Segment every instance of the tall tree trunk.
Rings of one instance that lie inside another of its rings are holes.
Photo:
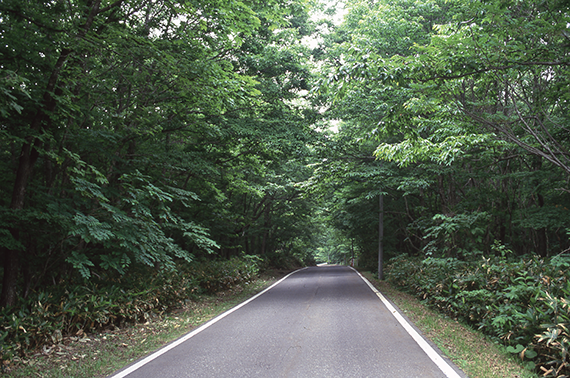
[[[547,228],[544,227],[536,230],[537,236],[537,253],[542,257],[546,257],[548,254],[548,247]],[[544,197],[541,194],[537,194],[539,207],[544,207],[545,203]]]
[[[17,211],[23,209],[24,205],[26,189],[34,165],[39,155],[36,146],[32,146],[32,140],[23,145],[19,160],[13,191],[10,209]],[[11,306],[15,303],[17,291],[17,283],[19,272],[19,257],[20,251],[17,249],[4,249],[3,268],[2,291],[0,294],[0,307],[7,307]],[[15,240],[19,242],[20,236],[20,231],[18,225],[13,226],[15,227],[10,227],[9,231]],[[39,117],[44,117],[41,113],[34,118],[34,122]]]
[[[38,148],[42,145],[38,139],[30,139],[26,141],[22,147],[19,159],[10,207],[11,210],[18,212],[24,208],[27,186],[32,173],[33,168],[39,156]],[[0,294],[0,307],[8,307],[13,305],[16,299],[16,293],[19,270],[19,257],[20,251],[16,249],[6,249],[4,252],[3,266],[4,270],[2,284],[2,291]],[[32,130],[37,131],[43,123],[44,113],[41,109],[34,118],[32,122]],[[14,225],[14,227],[10,227],[9,231],[15,240],[19,242],[20,236],[20,230],[18,225]]]
[[[266,205],[266,206],[264,210],[264,220],[263,229],[264,229],[261,247],[261,252],[260,250],[261,255],[265,255],[267,251],[267,245],[269,237],[271,224],[271,215],[270,217],[271,209],[271,202]]]
[[[4,249],[3,267],[4,271],[2,283],[2,291],[0,297],[0,307],[6,307],[11,306],[15,303],[16,297],[16,286],[18,278],[19,264],[19,254],[17,250]]]
[[[42,144],[40,138],[28,137],[21,148],[11,202],[10,209],[17,212],[23,210],[26,197],[26,192],[33,168],[39,156],[39,149]],[[61,95],[62,91],[58,86],[61,72],[71,53],[71,49],[66,48],[61,51],[60,55],[53,68],[47,83],[40,106],[30,125],[31,135],[49,129],[49,114],[55,110],[57,102],[52,94]],[[17,297],[17,286],[19,270],[20,251],[15,249],[4,249],[2,291],[0,295],[0,307],[8,307],[13,305]],[[94,0],[90,5],[85,22],[75,37],[82,39],[91,27],[95,17],[98,13],[101,0]],[[15,240],[20,240],[20,231],[17,225],[8,229]]]

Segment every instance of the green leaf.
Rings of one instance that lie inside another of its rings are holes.
[[[89,279],[91,275],[90,269],[87,267],[93,267],[94,263],[83,253],[77,251],[73,251],[70,256],[66,258],[66,262],[71,263],[75,269],[79,271],[81,275],[84,279]]]

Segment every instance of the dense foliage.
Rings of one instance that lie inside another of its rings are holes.
[[[261,267],[279,264],[287,268],[315,262],[312,258],[315,202],[305,195],[301,184],[311,176],[312,146],[320,141],[314,125],[320,114],[306,97],[312,81],[309,62],[310,50],[297,42],[312,32],[306,1],[202,1],[106,0],[54,2],[6,0],[0,4],[0,182],[0,238],[2,289],[0,297],[3,351],[25,351],[49,342],[54,333],[85,332],[122,321],[137,321],[154,312],[159,313],[200,292],[216,291],[252,278],[246,260],[264,261]]]
[[[242,285],[246,285],[257,276],[260,268],[258,259],[254,255],[246,258],[185,264],[178,266],[178,274],[174,275],[167,271],[155,271],[142,267],[120,278],[101,277],[87,281],[82,285],[53,286],[47,289],[30,294],[27,298],[19,300],[16,306],[0,312],[3,328],[0,332],[0,355],[5,359],[9,359],[16,355],[61,342],[62,335],[85,335],[90,332],[122,326],[126,323],[145,322],[163,316],[166,312],[183,307],[188,301],[197,300],[200,295],[210,295]]]
[[[306,63],[309,51],[295,42],[308,32],[307,10],[302,2],[210,2],[98,1],[36,2],[4,1],[0,7],[3,42],[0,51],[2,90],[0,137],[1,169],[0,232],[3,260],[3,282],[0,306],[11,306],[20,298],[46,286],[114,271],[120,276],[127,273],[130,267],[141,264],[161,269],[174,269],[177,261],[214,254],[227,258],[241,254],[283,253],[305,255],[310,239],[312,201],[302,200],[297,185],[312,174],[306,167],[310,154],[309,147],[317,137],[311,126],[317,114],[307,102],[300,105],[299,92],[308,88],[310,77]]]
[[[567,273],[570,263],[568,256],[558,256],[547,259],[536,257],[512,259],[512,251],[497,243],[494,247],[496,255],[472,261],[459,260],[455,258],[413,258],[403,255],[391,260],[388,275],[389,281],[406,289],[452,317],[458,318],[508,346],[508,350],[519,358],[531,369],[538,368],[546,377],[561,377],[570,374],[570,335],[568,329],[570,318],[570,280]]]
[[[0,182],[1,305],[7,326],[3,335],[32,346],[48,340],[56,330],[65,332],[108,324],[121,317],[100,294],[116,292],[115,302],[146,308],[146,294],[137,289],[143,270],[157,293],[178,272],[181,288],[164,296],[178,299],[234,281],[235,274],[215,264],[238,264],[252,260],[286,268],[321,261],[347,263],[355,258],[360,266],[377,270],[379,246],[387,259],[398,258],[403,270],[392,269],[392,277],[404,278],[430,302],[504,340],[515,351],[542,365],[550,375],[565,372],[567,358],[568,294],[565,253],[570,249],[569,128],[570,8],[567,1],[347,0],[342,24],[329,20],[334,2],[321,3],[322,21],[309,12],[317,1],[237,1],[79,0],[44,2],[5,0],[0,5]],[[78,311],[80,302],[98,303],[84,319],[61,310],[35,342],[19,332],[19,321],[34,313],[24,330],[44,328],[37,315],[70,302],[69,312]],[[132,283],[133,301],[118,294],[115,283]],[[531,310],[539,314],[526,331],[519,322]],[[141,318],[146,310],[134,310],[129,319]],[[500,269],[505,280],[494,281]]]
[[[386,235],[395,235],[395,242],[386,241],[389,256],[403,252],[463,258],[488,253],[494,240],[498,240],[520,255],[535,253],[544,257],[570,248],[567,232],[570,203],[565,162],[569,145],[565,130],[568,124],[567,98],[569,59],[569,9],[565,2],[555,0],[543,2],[499,1],[488,2],[438,1],[402,1],[393,2],[348,1],[349,11],[343,24],[319,46],[327,61],[328,77],[321,80],[320,94],[334,102],[328,113],[332,119],[341,119],[338,133],[331,136],[336,146],[319,168],[324,180],[337,187],[337,216],[350,220],[349,233],[364,250],[370,247],[371,224],[379,193],[384,193]],[[360,228],[359,222],[370,225],[367,229]],[[330,155],[342,150],[333,160]]]

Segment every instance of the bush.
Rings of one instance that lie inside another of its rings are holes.
[[[530,368],[538,367],[544,376],[563,377],[570,373],[569,359],[570,343],[569,331],[570,321],[570,283],[566,272],[569,259],[559,257],[546,261],[535,257],[510,261],[504,254],[471,262],[462,261],[452,258],[430,258],[424,259],[400,256],[391,260],[386,268],[386,278],[392,283],[414,294],[441,311],[476,327],[506,345],[511,352],[518,355]]]
[[[308,265],[316,265],[316,262],[313,264],[313,261],[308,257],[291,254],[280,251],[268,253],[265,255],[266,259],[266,263],[265,268],[267,269],[271,268],[280,269],[294,269]]]
[[[186,300],[196,299],[200,293],[214,294],[218,291],[229,289],[236,285],[248,283],[255,278],[259,270],[260,259],[256,256],[245,256],[225,261],[213,261],[180,265],[175,272],[167,270],[154,270],[146,267],[133,270],[121,277],[102,277],[98,280],[84,281],[80,283],[55,286],[45,290],[33,293],[11,308],[0,311],[0,356],[3,360],[10,359],[15,355],[23,355],[42,346],[61,342],[63,335],[80,334],[122,324],[126,322],[143,322],[162,315],[166,312],[182,305]]]
[[[229,289],[236,285],[248,283],[258,275],[259,271],[259,264],[262,260],[256,256],[247,255],[241,258],[234,258],[229,260],[217,261],[212,261],[201,263],[192,263],[191,269],[196,278],[201,291],[210,294],[220,291]]]

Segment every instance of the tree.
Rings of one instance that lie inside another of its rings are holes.
[[[96,21],[110,19],[121,3],[121,1],[102,8],[100,0],[92,3],[87,7],[64,9],[65,5],[47,6],[36,6],[14,2],[5,2],[2,7],[3,31],[7,39],[14,42],[3,45],[2,54],[4,58],[3,67],[11,72],[26,71],[26,75],[24,85],[29,84],[29,98],[11,107],[19,113],[18,121],[2,125],[13,143],[18,141],[21,146],[18,159],[9,209],[13,212],[20,212],[24,209],[26,193],[33,168],[45,143],[46,134],[53,128],[53,113],[56,109],[58,97],[63,95],[63,89],[60,85],[66,64],[72,55],[80,52],[80,45],[93,28]],[[13,305],[16,296],[15,289],[19,267],[19,250],[24,249],[20,239],[20,229],[12,225],[4,236],[7,240],[4,255],[3,289],[0,298],[0,306]],[[67,23],[55,16],[63,11],[74,21]],[[34,48],[33,53],[23,46],[24,43]],[[57,39],[53,44],[48,40],[55,35]],[[21,126],[17,132],[16,125]]]
[[[399,147],[422,154],[436,154],[441,162],[451,161],[456,154],[440,152],[447,149],[460,154],[462,144],[490,143],[489,138],[501,139],[513,143],[531,153],[539,156],[567,171],[565,146],[558,136],[565,122],[563,105],[567,100],[565,95],[558,96],[561,86],[566,86],[568,63],[565,58],[567,50],[567,27],[568,7],[556,1],[540,4],[515,2],[474,3],[464,7],[456,21],[437,26],[438,34],[433,37],[429,45],[418,46],[416,55],[405,58],[397,57],[386,62],[385,77],[406,95],[400,103],[391,110],[393,114],[384,121],[396,124],[403,119],[413,120],[404,132],[408,139]],[[380,146],[378,154],[395,159],[397,150],[385,144]],[[438,128],[437,139],[431,135],[428,139],[420,132]],[[530,34],[523,30],[534,30]]]
[[[272,151],[299,151],[308,122],[302,111],[285,103],[302,84],[300,79],[289,80],[292,65],[267,76],[269,81],[280,75],[288,80],[279,83],[289,98],[276,97],[273,103],[260,89],[266,88],[254,77],[262,75],[249,69],[245,61],[256,56],[256,31],[263,31],[268,39],[279,26],[288,31],[287,22],[296,22],[297,16],[284,21],[282,16],[301,4],[247,1],[234,4],[218,1],[177,3],[133,0],[97,1],[47,4],[6,1],[0,7],[3,35],[8,42],[0,47],[2,63],[1,150],[4,155],[2,192],[13,192],[11,199],[2,203],[3,286],[0,306],[11,306],[16,299],[20,276],[24,278],[22,294],[51,275],[54,282],[71,265],[86,279],[95,268],[123,273],[132,262],[160,267],[171,266],[176,258],[190,259],[198,249],[207,253],[221,243],[214,241],[215,230],[208,231],[209,215],[198,215],[209,206],[223,209],[224,179],[218,180],[229,167],[239,171],[247,163],[257,170]],[[258,151],[259,129],[271,123],[260,120],[283,108],[281,131],[295,123],[300,126],[283,141],[278,133]]]
[[[568,225],[564,218],[564,206],[568,202],[563,175],[555,167],[566,169],[566,142],[562,131],[566,122],[565,94],[560,95],[559,85],[566,82],[567,6],[556,1],[538,4],[503,1],[481,3],[445,2],[427,2],[421,11],[417,3],[400,1],[388,3],[354,2],[345,24],[345,29],[338,33],[339,47],[328,49],[331,53],[329,78],[321,86],[323,92],[336,96],[331,117],[352,121],[353,138],[365,141],[375,138],[378,142],[374,154],[379,160],[396,162],[401,168],[387,180],[397,192],[409,223],[400,234],[410,251],[422,253],[441,253],[468,258],[473,254],[489,252],[493,239],[511,244],[518,253],[534,252],[544,256],[555,248],[567,249],[568,240],[563,231]],[[538,30],[537,34],[522,32],[529,29]],[[398,36],[409,36],[409,41]]]

